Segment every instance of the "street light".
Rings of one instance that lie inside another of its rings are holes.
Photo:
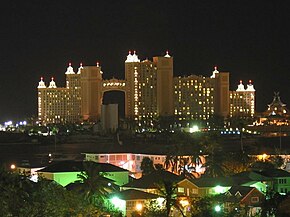
[[[220,205],[216,205],[214,208],[214,209],[216,212],[220,212],[221,210],[221,206]]]
[[[11,164],[10,168],[13,170],[17,167],[16,166],[15,164]]]
[[[143,205],[141,203],[137,203],[136,205],[136,209],[139,213],[143,208]]]

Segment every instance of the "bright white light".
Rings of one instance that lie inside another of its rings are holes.
[[[158,206],[162,206],[165,200],[164,198],[158,197],[156,200],[158,204]]]
[[[199,130],[198,126],[194,125],[196,126],[191,127],[189,130],[190,133],[198,132]]]
[[[221,211],[221,207],[218,205],[216,205],[214,209],[216,212],[220,212]]]
[[[113,197],[111,200],[111,202],[115,207],[116,208],[117,208],[122,211],[124,211],[124,210],[126,206],[126,201],[122,200],[121,199],[117,197]]]
[[[9,126],[12,125],[12,121],[8,121],[4,123],[5,126]]]
[[[13,164],[9,167],[13,170],[16,168],[15,164]]]
[[[223,193],[224,189],[223,187],[218,185],[218,186],[215,187],[215,192],[221,194],[219,193]]]
[[[136,209],[137,211],[141,211],[143,209],[143,205],[141,203],[137,203],[136,205]]]

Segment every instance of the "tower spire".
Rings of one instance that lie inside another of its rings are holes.
[[[43,77],[41,77],[39,83],[38,88],[46,88],[46,86],[43,80]]]
[[[73,72],[73,66],[72,68],[71,64],[70,62],[68,68],[67,66],[67,71],[65,72],[66,76],[68,74],[75,74],[74,70]]]
[[[48,88],[57,88],[56,84],[53,77],[52,77]]]
[[[83,69],[83,63],[81,61],[80,66],[78,69],[78,70],[77,74],[81,74],[81,70]]]

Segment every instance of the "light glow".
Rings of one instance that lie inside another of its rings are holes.
[[[137,203],[136,205],[136,209],[137,211],[141,211],[143,209],[143,205],[141,203]]]

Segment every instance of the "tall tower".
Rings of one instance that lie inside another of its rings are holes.
[[[138,117],[139,111],[138,107],[139,95],[139,86],[138,82],[140,71],[140,60],[136,54],[134,50],[134,52],[132,55],[130,51],[125,62],[125,80],[127,88],[127,90],[125,94],[125,116],[127,117],[136,119]]]
[[[211,78],[215,78],[215,91],[214,104],[214,108],[215,114],[219,115],[223,117],[227,117],[229,114],[230,107],[229,104],[229,72],[220,72],[216,69],[218,68],[216,66],[211,77]]]
[[[164,57],[153,57],[153,61],[155,64],[157,68],[157,113],[161,116],[170,116],[174,115],[173,94],[173,57],[169,57],[168,52],[167,53]]]
[[[102,80],[102,73],[101,68],[97,62],[97,66],[86,66],[81,69],[81,74],[80,72],[81,80],[81,113],[83,120],[88,121],[95,121],[99,119],[101,114],[102,94],[101,90]]]

